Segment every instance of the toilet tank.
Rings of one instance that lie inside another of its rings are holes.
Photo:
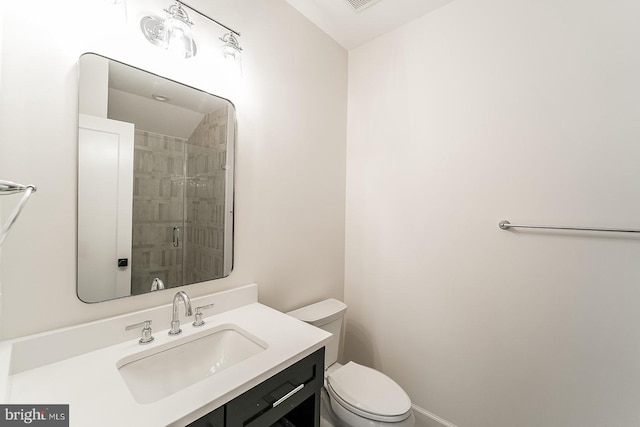
[[[298,309],[287,313],[291,316],[320,328],[333,334],[331,340],[326,344],[325,355],[325,368],[336,362],[338,358],[341,333],[344,315],[346,311],[347,307],[343,302],[335,299],[328,299]]]

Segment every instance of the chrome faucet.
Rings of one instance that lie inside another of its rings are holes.
[[[177,335],[181,333],[178,309],[179,305],[180,299],[182,299],[185,305],[185,316],[192,316],[192,311],[190,299],[184,291],[180,291],[175,294],[173,301],[172,315],[171,328],[168,335]]]

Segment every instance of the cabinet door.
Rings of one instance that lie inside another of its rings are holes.
[[[308,415],[304,427],[318,425],[319,421],[319,393],[323,384],[324,366],[324,347],[299,362],[287,368],[230,402],[226,406],[226,427],[268,427],[273,425],[292,410],[300,405]],[[309,405],[301,405],[305,402],[310,402]],[[298,419],[301,414],[297,414]]]

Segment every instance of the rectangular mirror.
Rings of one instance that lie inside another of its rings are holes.
[[[233,209],[235,130],[235,108],[230,101],[99,55],[88,53],[81,56],[79,62],[78,201],[77,294],[82,301],[91,303],[220,278],[230,274],[233,262]]]

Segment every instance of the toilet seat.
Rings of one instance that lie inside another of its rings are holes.
[[[407,418],[411,413],[411,402],[409,397],[400,386],[387,376],[378,371],[358,364],[354,362],[350,362],[327,375],[327,389],[331,397],[339,403],[346,409],[362,417],[381,422],[398,422]]]

